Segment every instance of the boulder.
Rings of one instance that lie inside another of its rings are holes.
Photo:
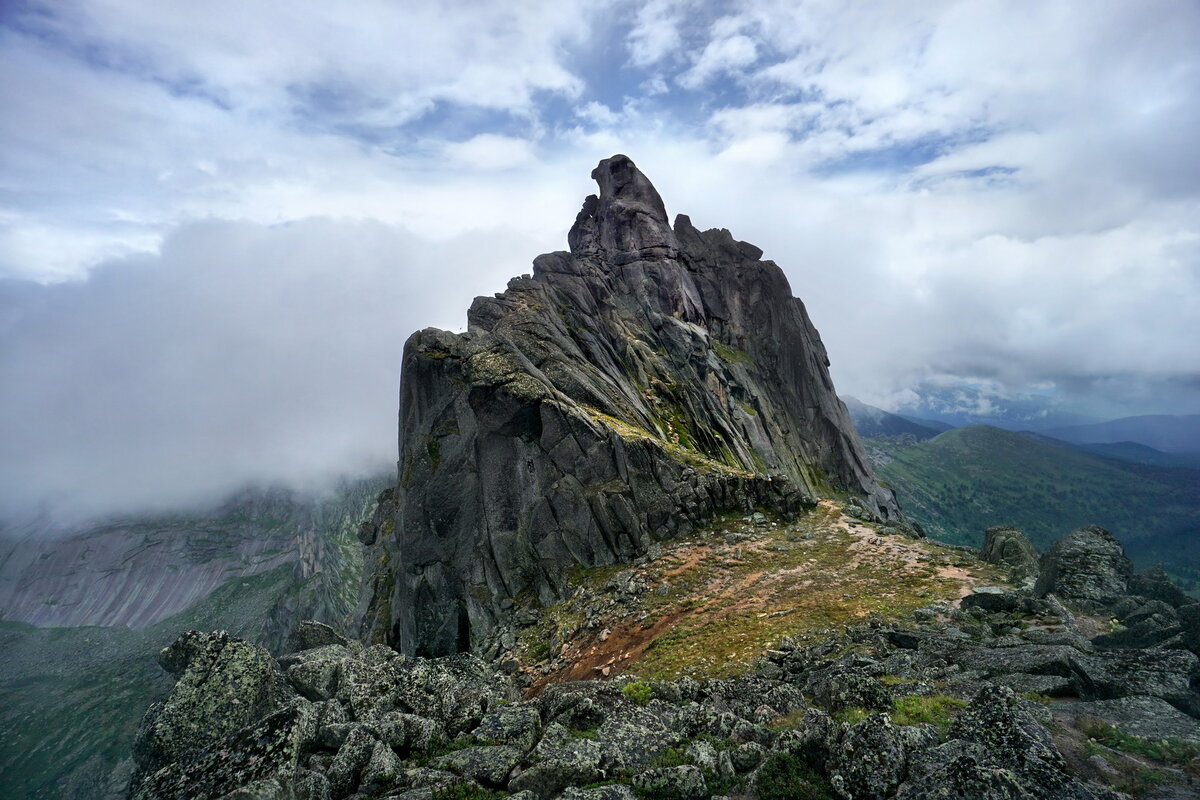
[[[1128,696],[1116,699],[1087,701],[1071,701],[1054,705],[1056,714],[1076,719],[1095,718],[1116,726],[1128,733],[1156,741],[1171,738],[1178,738],[1200,743],[1200,723],[1194,718],[1184,714],[1160,698],[1145,696]]]
[[[304,620],[299,623],[289,636],[286,643],[288,652],[299,652],[329,645],[340,645],[347,648],[353,646],[350,641],[330,626],[313,620]]]
[[[681,800],[701,800],[708,797],[707,785],[701,771],[694,765],[685,765],[647,770],[634,776],[633,781],[634,787],[655,796],[674,798]]]
[[[431,765],[435,768],[446,770],[470,779],[486,786],[500,787],[506,784],[509,776],[523,756],[522,750],[514,747],[502,745],[485,745],[460,749],[434,760]]]
[[[1028,538],[1019,529],[1009,526],[996,526],[986,529],[980,555],[983,560],[1007,569],[1011,580],[1018,584],[1035,581],[1039,573],[1039,555]]]
[[[846,732],[828,765],[831,783],[858,800],[882,800],[892,795],[903,779],[907,768],[907,755],[904,736],[886,714],[872,714],[857,723]]]
[[[945,744],[920,753],[911,767],[910,779],[896,796],[905,800],[950,800],[955,797],[970,800],[1099,800],[1118,797],[1114,793],[1085,783],[1068,773],[1066,761],[1054,745],[1048,733],[1021,707],[1012,691],[1004,687],[986,686],[960,714],[951,727]]]
[[[1042,556],[1040,573],[1034,589],[1035,596],[1042,597],[1052,593],[1062,600],[1090,612],[1099,613],[1108,605],[1127,593],[1133,568],[1120,542],[1112,533],[1096,525],[1090,525],[1078,529],[1056,542],[1048,552]]]
[[[130,800],[195,800],[199,798],[219,798],[239,790],[247,797],[275,797],[285,800],[290,797],[299,759],[304,716],[300,709],[290,708],[269,715],[253,724],[209,742],[207,746],[194,750],[148,775],[135,778],[130,791]]]
[[[1197,599],[1188,595],[1175,585],[1161,566],[1155,566],[1132,575],[1128,587],[1130,594],[1137,595],[1153,600],[1163,602],[1177,609],[1186,605],[1197,604]]]
[[[1192,652],[1200,655],[1200,604],[1191,604],[1178,609],[1178,614],[1182,628],[1183,642]]]
[[[159,654],[159,663],[178,679],[168,698],[150,709],[142,720],[134,747],[134,759],[137,765],[134,782],[168,764],[185,759],[238,730],[262,719],[288,702],[292,693],[270,653],[258,646],[230,636],[224,632],[208,633],[190,631],[181,635]]]
[[[508,744],[527,752],[537,743],[541,730],[541,719],[536,707],[531,704],[514,704],[501,706],[486,714],[472,733],[478,739],[489,744]]]

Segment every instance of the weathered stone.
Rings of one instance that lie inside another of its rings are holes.
[[[160,665],[179,679],[166,701],[151,707],[142,721],[134,747],[135,772],[134,785],[144,776],[202,750],[212,743],[266,716],[286,702],[290,693],[275,662],[263,648],[229,636],[223,632],[208,634],[192,631],[183,634],[159,654]]]
[[[812,709],[806,712],[794,729],[781,732],[774,744],[775,749],[796,756],[805,762],[824,769],[837,750],[841,734],[840,726],[824,712],[818,709]]]
[[[1047,731],[1025,712],[1010,689],[986,685],[952,725],[945,744],[919,754],[910,767],[910,780],[897,796],[905,799],[938,800],[960,797],[975,800],[998,798],[1019,798],[1023,800],[1096,800],[1113,797],[1112,793],[1086,784],[1068,773],[1066,761],[1054,745]]]
[[[201,749],[192,751],[153,773],[135,780],[130,792],[130,800],[194,800],[198,798],[218,798],[240,790],[251,793],[243,796],[287,796],[270,794],[277,787],[280,792],[289,789],[298,764],[301,712],[295,708],[283,710],[265,717],[254,724],[210,742]]]
[[[1134,574],[1130,579],[1128,589],[1130,593],[1166,603],[1176,609],[1189,605],[1197,603],[1197,599],[1188,595],[1175,585],[1161,566],[1155,566]]]
[[[349,649],[353,644],[345,637],[328,625],[312,620],[305,620],[300,622],[289,636],[287,642],[287,652],[295,652],[309,650],[329,645],[340,645]]]
[[[364,729],[356,727],[349,731],[346,739],[337,753],[328,771],[328,775],[331,791],[334,797],[344,797],[358,787],[363,769],[371,759],[378,742]]]
[[[1132,567],[1121,544],[1112,533],[1096,525],[1089,525],[1076,530],[1054,544],[1049,552],[1042,556],[1041,571],[1034,590],[1035,596],[1042,597],[1052,592],[1063,600],[1089,611],[1099,611],[1119,597],[1127,593]]]
[[[565,790],[559,795],[557,800],[635,800],[636,796],[629,786],[621,784],[610,784],[585,789],[570,787]]]
[[[432,764],[435,768],[450,771],[488,786],[502,786],[506,784],[509,775],[521,759],[523,752],[515,747],[500,745],[486,745],[461,749],[435,760]]]
[[[638,789],[661,796],[676,798],[680,800],[700,800],[708,795],[707,786],[703,776],[699,769],[692,765],[684,765],[647,770],[634,776],[633,785]]]
[[[977,609],[989,613],[1036,615],[1050,614],[1051,606],[1044,600],[1034,598],[1019,594],[1007,592],[977,592],[965,597],[960,601],[960,605],[964,610],[971,609]]]
[[[520,704],[518,705],[504,705],[486,714],[472,733],[479,740],[494,744],[509,744],[527,752],[539,739],[541,728],[541,719],[536,707],[532,705]]]
[[[891,697],[879,681],[867,673],[853,669],[830,668],[817,675],[811,686],[813,702],[831,713],[847,708],[856,707],[871,710],[883,710],[891,707]]]
[[[636,771],[644,768],[654,761],[662,752],[679,741],[678,735],[665,729],[661,724],[650,727],[619,720],[609,719],[597,731],[598,739],[605,744],[609,759],[619,768]]]
[[[881,800],[892,795],[905,775],[907,756],[904,737],[886,714],[872,714],[857,723],[846,732],[828,765],[834,785],[843,787],[854,798],[864,800]]]
[[[292,665],[287,671],[288,681],[300,694],[310,700],[319,701],[330,699],[336,695],[341,671],[341,661],[324,661],[315,660]]]
[[[747,742],[739,745],[731,751],[730,758],[737,773],[750,773],[759,766],[769,753],[766,747],[756,742]]]
[[[1196,719],[1181,712],[1160,698],[1145,696],[1129,696],[1115,699],[1090,701],[1076,701],[1055,705],[1056,714],[1078,719],[1092,717],[1117,726],[1128,733],[1156,741],[1171,738],[1178,738],[1200,743],[1200,723]]]
[[[1012,581],[1019,584],[1035,580],[1039,573],[1039,555],[1028,538],[1018,529],[1010,526],[997,526],[986,529],[980,555],[983,560],[1006,568]]]
[[[1194,653],[1200,655],[1200,603],[1180,607],[1178,613],[1183,631],[1183,643]]]
[[[380,740],[401,754],[426,751],[436,739],[443,737],[445,733],[444,728],[433,720],[411,714],[393,711],[384,714],[363,725]]]
[[[404,772],[404,765],[387,744],[376,741],[371,751],[370,757],[362,769],[359,784],[358,791],[369,796],[375,797],[394,787]]]
[[[1200,717],[1200,698],[1191,686],[1200,662],[1194,654],[1185,650],[1117,650],[1081,657],[1076,660],[1077,671],[1073,678],[1073,685],[1084,700],[1110,699],[1134,695],[1143,695],[1161,698],[1187,714]]]

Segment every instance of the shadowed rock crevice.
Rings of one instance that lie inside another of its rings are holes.
[[[414,334],[405,345],[401,390],[398,484],[392,501],[383,504],[364,540],[372,542],[362,604],[364,638],[417,654],[440,655],[464,648],[493,655],[513,602],[548,603],[559,598],[572,568],[633,560],[657,540],[680,535],[717,512],[761,507],[789,514],[835,493],[850,495],[878,519],[900,518],[893,495],[875,482],[844,406],[834,392],[824,345],[780,268],[724,230],[699,231],[682,215],[671,228],[659,193],[626,156],[603,160],[593,173],[601,193],[587,199],[569,235],[570,249],[535,258],[533,274],[514,278],[503,293],[474,300],[464,335],[429,329]]]

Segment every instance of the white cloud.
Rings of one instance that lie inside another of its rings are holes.
[[[304,481],[332,469],[389,452],[396,363],[402,338],[420,324],[456,325],[472,294],[496,290],[538,253],[561,248],[596,161],[617,152],[629,153],[657,185],[669,209],[758,244],[784,268],[822,333],[840,390],[883,403],[923,379],[975,377],[1012,390],[1035,384],[1126,398],[1148,411],[1199,401],[1200,163],[1190,155],[1200,131],[1200,7],[1172,1],[1031,4],[946,2],[876,5],[750,0],[728,16],[724,5],[700,2],[442,5],[428,10],[374,0],[346,8],[312,2],[279,11],[227,0],[194,8],[108,0],[43,4],[37,35],[0,17],[0,71],[22,77],[0,85],[0,278],[75,281],[0,307],[0,408],[23,447],[0,464],[0,482],[42,498],[87,481],[82,469],[113,464],[88,502],[181,497],[172,486],[217,486],[212,475],[177,454],[195,453],[239,480],[271,472]],[[310,362],[335,390],[311,393],[297,364]],[[232,430],[248,447],[204,450]],[[172,369],[195,362],[204,387]],[[77,442],[88,442],[78,470],[70,465]],[[289,396],[297,411],[272,417]],[[215,351],[245,354],[225,365]],[[292,297],[296,316],[276,304]]]
[[[690,69],[680,75],[678,81],[681,86],[690,89],[697,89],[715,77],[740,70],[754,63],[759,55],[754,39],[740,33],[712,39],[706,46]]]
[[[628,49],[630,62],[637,67],[647,67],[655,65],[679,49],[684,41],[680,32],[684,15],[690,12],[689,3],[679,0],[649,0],[638,7],[634,23],[628,35],[626,44]]]
[[[479,134],[463,142],[448,143],[445,147],[445,152],[452,163],[474,169],[483,170],[503,170],[528,166],[537,160],[530,142],[526,140],[492,134]]]
[[[275,227],[226,222],[197,223],[172,232],[160,254],[112,262],[95,270],[87,281],[40,287],[0,286],[0,441],[6,442],[0,465],[0,509],[91,514],[142,508],[171,508],[214,500],[249,483],[281,482],[315,488],[344,475],[391,468],[395,461],[397,387],[403,343],[411,331],[431,325],[461,330],[473,295],[502,288],[509,275],[527,270],[528,256],[538,243],[498,231],[482,231],[438,243],[380,223],[312,219]]]

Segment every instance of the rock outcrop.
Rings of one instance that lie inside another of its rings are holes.
[[[1126,556],[1121,542],[1110,532],[1096,525],[1090,525],[1079,528],[1055,543],[1041,558],[1041,571],[1034,590],[1035,595],[1042,596],[1051,593],[1089,609],[1099,610],[1127,593],[1132,572],[1132,563]]]
[[[986,529],[980,555],[983,560],[1007,568],[1011,580],[1019,585],[1036,579],[1039,573],[1039,557],[1036,550],[1026,536],[1019,529],[1009,526],[996,526]]]
[[[399,484],[361,536],[370,549],[362,605],[362,638],[421,655],[490,651],[515,599],[547,603],[559,597],[571,568],[632,560],[656,540],[680,534],[714,513],[758,506],[787,513],[838,490],[851,496],[875,519],[900,519],[894,496],[875,482],[844,406],[834,393],[823,343],[778,265],[761,259],[762,251],[722,230],[700,231],[682,214],[671,227],[660,195],[628,158],[614,155],[593,171],[601,193],[587,198],[569,234],[570,251],[541,255],[531,274],[510,280],[507,292],[473,302],[464,335],[429,329],[414,334],[405,345],[401,386]]]

